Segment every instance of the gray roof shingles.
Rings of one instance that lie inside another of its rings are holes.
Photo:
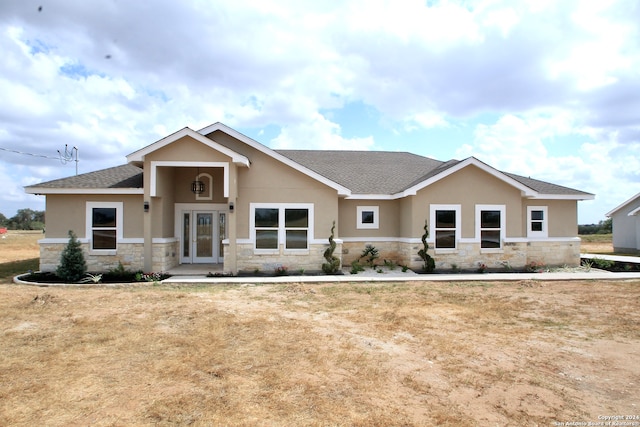
[[[276,152],[330,180],[350,189],[353,194],[390,195],[399,193],[441,173],[459,163],[458,159],[444,162],[406,152],[319,150],[275,150]],[[26,187],[48,189],[96,189],[143,188],[143,170],[135,165],[127,164],[84,174],[50,181]],[[542,194],[555,195],[591,195],[588,193],[550,183],[505,172],[505,175]]]
[[[60,179],[58,179],[29,186],[25,188],[70,189],[91,189],[124,188],[143,188],[143,170],[133,165],[126,164],[114,167]]]

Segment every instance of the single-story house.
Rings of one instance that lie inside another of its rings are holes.
[[[580,240],[577,236],[577,201],[594,198],[593,194],[498,170],[473,157],[462,160],[440,161],[405,152],[295,150],[273,150],[219,122],[195,132],[187,127],[128,155],[124,165],[25,187],[26,193],[46,195],[46,237],[40,241],[40,270],[55,271],[70,230],[74,231],[84,248],[89,271],[109,271],[121,263],[126,269],[163,272],[181,264],[203,263],[220,265],[225,273],[260,270],[265,272],[283,266],[292,271],[321,269],[334,222],[335,255],[345,267],[358,258],[367,244],[378,249],[380,257],[418,270],[423,263],[417,252],[422,248],[423,227],[428,223],[429,254],[436,260],[436,269],[476,268],[480,262],[490,268],[508,265],[518,269],[532,262],[548,265],[579,265]]]
[[[640,192],[606,214],[606,216],[612,219],[612,229],[613,247],[615,252],[626,253],[633,253],[640,252]]]

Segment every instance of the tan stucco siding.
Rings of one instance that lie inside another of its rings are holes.
[[[400,235],[400,223],[401,223],[400,210],[401,200],[354,200],[340,199],[338,204],[339,210],[340,237],[344,238],[355,237],[396,237]],[[357,225],[358,221],[357,215],[359,206],[368,207],[378,207],[379,218],[378,219],[378,228],[370,228],[358,229]]]
[[[527,211],[529,206],[540,207],[547,207],[548,235],[549,238],[558,237],[574,237],[578,235],[577,224],[577,201],[573,200],[554,200],[532,199],[525,199],[523,202],[522,214],[523,236],[527,236],[527,230],[528,224]]]
[[[186,136],[152,152],[145,156],[145,164],[150,161],[197,161],[220,162],[229,162],[232,160],[228,156],[190,137]]]
[[[329,236],[333,220],[338,224],[338,204],[336,191],[314,179],[254,149],[250,156],[252,163],[251,168],[238,168],[238,198],[236,204],[235,213],[237,221],[238,238],[245,239],[250,238],[250,203],[314,203],[314,238],[324,238]]]
[[[475,218],[476,212],[476,205],[506,205],[506,237],[522,237],[523,226],[522,217],[522,198],[520,190],[480,169],[475,166],[471,165],[434,183],[418,192],[413,203],[412,224],[413,235],[418,237],[422,234],[425,220],[429,219],[431,204],[461,204],[461,238],[475,238],[476,230]]]
[[[46,200],[46,213],[47,219],[46,238],[68,238],[68,230],[73,230],[77,237],[86,238],[86,202],[123,202],[123,238],[142,238],[143,217],[143,197],[139,195],[47,195]]]

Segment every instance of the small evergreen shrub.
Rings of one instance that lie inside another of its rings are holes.
[[[371,268],[375,267],[375,261],[378,257],[379,259],[379,254],[378,250],[375,246],[368,244],[370,245],[366,245],[360,257],[360,259],[364,258],[366,262]]]
[[[69,240],[67,245],[64,249],[61,255],[60,265],[56,268],[56,275],[68,283],[74,283],[80,281],[87,271],[87,267],[83,252],[80,244],[72,230],[68,230]]]
[[[428,245],[426,240],[429,235],[428,228],[428,224],[426,220],[423,229],[424,229],[424,233],[421,240],[422,240],[423,248],[419,250],[418,254],[423,261],[423,267],[424,271],[429,273],[435,271],[435,261],[428,253]]]
[[[322,264],[322,269],[325,274],[333,274],[337,273],[340,267],[340,259],[333,255],[334,252],[337,246],[334,240],[335,219],[332,226],[331,233],[329,239],[329,248],[326,249],[323,256],[328,261]]]

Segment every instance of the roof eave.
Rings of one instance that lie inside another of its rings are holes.
[[[144,194],[144,189],[140,188],[57,188],[39,187],[25,187],[24,189],[27,194],[41,195],[56,194],[107,194],[112,195],[117,194],[121,195],[140,194]]]
[[[219,130],[225,133],[255,149],[275,159],[312,178],[336,190],[339,197],[349,197],[353,194],[350,189],[327,178],[275,151],[266,146],[243,134],[219,122],[213,124],[199,130],[198,133],[203,136]]]
[[[604,215],[607,217],[610,217],[615,213],[633,201],[637,198],[640,197],[640,193],[638,193],[633,196],[622,203]]]
[[[537,193],[536,195],[528,198],[531,199],[536,199],[559,200],[576,200],[580,201],[585,200],[591,200],[595,199],[595,194],[547,194]]]
[[[190,137],[231,158],[233,163],[240,166],[249,167],[250,163],[248,158],[222,145],[211,139],[207,138],[202,134],[186,127],[178,131],[147,146],[130,154],[126,157],[128,163],[138,165],[144,162],[145,156],[186,136]]]

